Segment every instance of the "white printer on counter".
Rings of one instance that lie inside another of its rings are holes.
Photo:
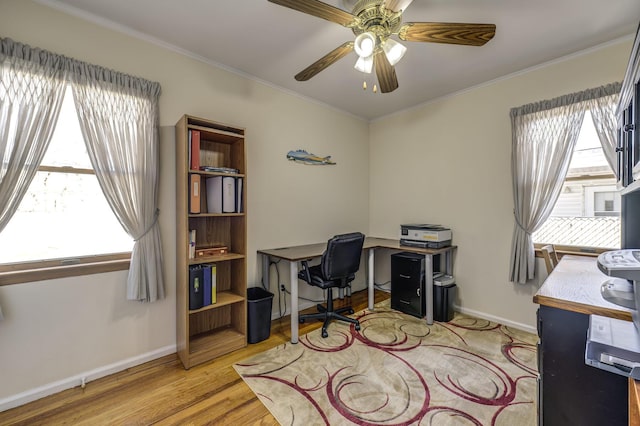
[[[440,225],[426,224],[407,224],[401,225],[400,238],[400,244],[406,246],[426,248],[440,248],[450,246],[452,242],[452,233],[450,229]]]
[[[585,361],[588,365],[621,375],[640,379],[640,318],[638,310],[640,306],[640,250],[634,249],[619,250],[604,252],[598,256],[598,266],[601,271],[615,279],[604,281],[601,290],[602,297],[612,303],[618,304],[631,310],[633,322],[590,314],[590,322],[588,338],[585,353]]]

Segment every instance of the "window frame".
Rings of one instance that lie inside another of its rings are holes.
[[[0,286],[69,277],[95,274],[129,269],[130,265],[131,251],[125,252],[47,259],[8,263],[0,263]],[[40,165],[37,171],[41,172],[95,175],[95,171],[91,169],[79,168],[68,166],[54,166]]]
[[[62,278],[102,273],[129,269],[130,265],[131,252],[83,256],[69,258],[61,258],[27,262],[9,263],[0,265],[0,286]]]
[[[621,202],[620,200],[619,210],[604,211],[596,210],[595,207],[596,203],[595,201],[595,197],[597,193],[618,193],[618,196],[620,196],[615,184],[609,185],[593,185],[585,188],[585,213],[588,215],[593,215],[594,217],[613,216],[621,216]],[[615,214],[598,214],[596,213],[609,212]],[[614,206],[615,208],[615,200],[613,200]]]
[[[572,255],[588,257],[598,257],[601,253],[612,250],[614,249],[610,248],[595,247],[581,246],[577,246],[563,245],[553,244],[555,252],[557,253],[559,259],[565,255]],[[540,258],[544,258],[540,249],[544,246],[548,244],[545,243],[534,243],[534,247],[535,257]]]
[[[559,259],[565,254],[593,257],[597,257],[600,253],[616,249],[614,248],[596,247],[584,246],[576,246],[559,244],[548,242],[533,242],[535,257],[543,257],[539,248],[552,243]],[[586,178],[600,178],[605,179],[616,178],[616,174],[613,172],[604,174],[591,176],[589,175],[583,175],[567,176],[563,182],[575,182],[580,181]],[[583,208],[585,215],[587,212],[586,198],[583,202]],[[612,187],[614,191],[617,189],[615,184],[601,185],[603,186]],[[589,192],[587,188],[585,188],[585,195]],[[585,115],[590,112],[590,110],[586,110]],[[593,200],[590,201],[593,205]]]

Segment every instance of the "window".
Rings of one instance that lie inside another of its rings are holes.
[[[567,176],[560,195],[549,218],[532,236],[535,243],[612,249],[620,247],[620,215],[621,197],[616,188],[616,179],[605,157],[592,120],[591,113],[587,112],[573,153]]]
[[[58,265],[78,263],[82,258],[104,254],[130,252],[134,243],[119,223],[108,204],[99,186],[88,156],[81,133],[70,87],[68,86],[54,134],[40,167],[17,211],[0,235],[0,257],[2,264],[25,262],[24,270],[52,264],[39,261],[51,259],[59,259]]]
[[[588,216],[606,216],[619,217],[621,209],[621,197],[618,191],[616,191],[615,185],[599,185],[586,188],[585,204],[586,211]]]

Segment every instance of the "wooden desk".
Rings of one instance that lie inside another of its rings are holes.
[[[611,303],[602,298],[600,291],[601,284],[609,278],[597,268],[597,258],[571,255],[564,255],[560,262],[548,277],[533,298],[534,303],[542,305],[585,314],[591,314],[631,321],[631,311],[627,308]]]
[[[550,426],[579,425],[583,426],[618,425],[627,425],[629,405],[627,399],[627,378],[587,365],[584,360],[589,319],[592,314],[631,321],[631,313],[629,309],[613,304],[603,299],[600,293],[601,284],[609,278],[598,269],[596,258],[566,255],[559,262],[533,298],[540,306],[538,310],[538,333],[540,340],[538,345],[539,389],[539,424]]]
[[[326,248],[327,242],[271,249],[257,250],[262,256],[262,272],[263,282],[266,288],[270,288],[269,277],[269,265],[272,258],[282,259],[288,261],[290,265],[291,303],[291,343],[298,343],[298,261],[321,257]],[[368,286],[368,306],[369,310],[374,310],[374,270],[375,250],[379,248],[399,250],[425,254],[425,290],[429,296],[433,294],[433,255],[443,254],[445,261],[445,273],[452,275],[453,271],[453,252],[457,246],[451,246],[439,249],[425,249],[400,245],[399,240],[371,237],[366,237],[362,249],[368,252],[367,282]],[[426,315],[427,324],[433,324],[433,305],[431,296],[427,304]]]

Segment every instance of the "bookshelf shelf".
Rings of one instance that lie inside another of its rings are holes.
[[[188,265],[198,265],[208,263],[215,263],[228,261],[233,260],[241,259],[245,259],[245,255],[236,253],[228,253],[224,254],[211,256],[206,256],[198,258],[189,259]]]
[[[241,217],[245,215],[245,213],[199,213],[197,214],[189,214],[189,218],[211,217]]]
[[[190,348],[190,358],[194,361],[194,365],[199,364],[226,354],[234,350],[240,349],[246,346],[246,336],[244,332],[228,326],[212,330],[192,337]]]
[[[234,293],[228,292],[217,292],[217,301],[215,304],[204,307],[197,310],[190,310],[188,314],[197,314],[197,313],[212,309],[217,309],[224,306],[236,303],[242,303],[245,301],[245,297]]]
[[[177,344],[179,357],[185,368],[205,362],[247,345],[246,260],[246,182],[244,130],[205,119],[184,115],[176,125],[176,256]],[[223,200],[231,200],[231,208],[224,207],[224,211],[237,211],[230,213],[208,213],[206,179],[215,176],[231,177],[236,187]],[[190,309],[190,298],[203,292],[205,280],[195,285],[195,278],[190,282],[190,270],[199,267],[205,269],[209,265],[215,265],[215,299],[215,304],[195,303],[191,307],[203,306],[197,309]],[[227,246],[229,253],[193,258],[189,258],[190,239],[194,234],[196,249],[218,246]],[[234,170],[238,173],[199,170],[205,166],[218,170]]]

